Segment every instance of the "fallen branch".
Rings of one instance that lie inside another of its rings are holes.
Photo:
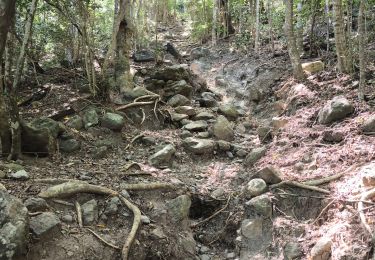
[[[279,187],[287,185],[310,190],[319,192],[327,194],[329,194],[331,193],[327,190],[313,186],[308,185],[294,181],[283,181],[277,184],[272,185],[271,184],[270,189],[280,188]]]
[[[98,234],[89,228],[86,227],[86,229],[90,232],[97,238],[105,244],[117,250],[120,250],[120,248],[116,246],[109,242],[108,242],[104,239]]]
[[[155,101],[147,101],[145,102],[136,102],[124,105],[117,108],[115,109],[118,111],[127,109],[132,107],[141,106],[154,104]]]
[[[140,134],[136,136],[131,140],[131,142],[125,147],[125,151],[126,150],[137,140],[145,136],[143,135],[145,134]]]
[[[372,230],[368,223],[367,224],[366,218],[364,212],[364,202],[362,201],[366,201],[372,198],[373,197],[375,197],[375,188],[363,193],[361,196],[360,202],[358,202],[358,210],[360,217],[361,222],[365,229],[369,232],[370,236],[374,239],[375,235],[374,235]]]
[[[219,214],[227,208],[229,204],[231,197],[232,196],[229,196],[227,201],[223,208],[222,208],[214,213],[214,214],[203,220],[197,223],[191,225],[191,226],[189,227],[194,228],[204,223],[205,223],[213,218]]]
[[[135,99],[133,102],[134,103],[138,102],[139,100],[151,98],[159,98],[161,97],[157,94],[149,94],[151,95],[147,95],[141,96]]]
[[[38,196],[42,198],[47,198],[66,197],[71,196],[77,193],[91,193],[109,195],[113,196],[117,196],[119,192],[117,192],[105,187],[93,185],[86,182],[80,181],[70,181],[57,185],[53,186],[44,191],[40,192]]]
[[[176,187],[177,186],[167,183],[138,183],[136,184],[128,184],[124,185],[124,189],[127,190],[139,191],[140,190],[147,190],[166,189],[175,189]]]
[[[84,228],[83,227],[82,212],[81,207],[78,201],[76,201],[75,204],[77,214],[77,218],[78,222],[80,228]]]
[[[124,197],[120,195],[120,200],[133,212],[134,218],[132,227],[127,239],[126,240],[122,249],[122,258],[123,260],[127,260],[128,258],[130,248],[134,240],[139,227],[141,222],[141,212],[137,206],[136,206]]]
[[[51,201],[53,201],[53,202],[67,206],[74,207],[75,205],[69,202],[68,202],[61,200],[55,199]]]
[[[324,213],[335,201],[336,200],[332,200],[331,202],[327,204],[316,218],[311,224],[311,225],[315,224]]]

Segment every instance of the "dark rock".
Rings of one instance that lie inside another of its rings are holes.
[[[267,166],[259,171],[253,176],[256,178],[260,178],[264,180],[267,184],[276,184],[282,181],[281,177],[281,174],[279,170],[271,166]]]
[[[186,130],[183,130],[181,134],[180,133],[180,138],[184,139],[190,137],[194,136],[193,135],[190,131]]]
[[[168,81],[169,80],[176,81],[184,79],[185,80],[189,78],[189,73],[188,68],[186,65],[182,64],[180,65],[175,65],[163,68],[155,72],[151,77],[153,79]]]
[[[83,222],[84,225],[91,225],[95,223],[97,221],[98,217],[98,208],[97,201],[94,199],[91,200],[85,203],[81,206],[82,210],[82,214]]]
[[[246,204],[250,209],[250,210],[255,212],[267,218],[272,216],[272,204],[271,200],[269,196],[265,194],[262,195],[258,196],[257,196],[246,202]]]
[[[61,218],[63,222],[68,223],[73,223],[74,220],[72,215],[68,214],[63,216],[61,217],[63,218]]]
[[[176,113],[185,114],[189,116],[193,116],[196,115],[196,111],[194,107],[188,106],[178,106],[180,107],[176,107],[175,110]]]
[[[208,48],[202,47],[195,47],[197,48],[193,48],[190,53],[190,56],[192,60],[198,59],[204,57],[206,57],[210,55],[210,50]]]
[[[24,204],[29,211],[31,212],[42,211],[48,208],[47,202],[44,199],[35,197],[30,197],[32,198],[28,198],[24,203]]]
[[[213,132],[214,136],[220,140],[231,141],[235,140],[234,139],[234,132],[233,128],[231,124],[224,116],[220,115],[217,119],[213,127]]]
[[[95,148],[92,156],[95,159],[100,159],[104,158],[107,154],[108,153],[108,149],[107,146],[103,146]]]
[[[193,89],[185,80],[181,80],[179,81],[167,83],[163,90],[163,96],[168,97],[170,97],[179,94],[185,96],[185,97],[190,98],[192,94]]]
[[[201,120],[199,121],[192,122],[184,126],[184,129],[195,132],[203,131],[207,129],[208,125],[206,121]]]
[[[266,182],[263,179],[257,178],[250,180],[247,185],[246,189],[248,197],[253,197],[258,196],[262,194],[267,191],[267,186]]]
[[[178,95],[175,95],[168,100],[167,104],[173,107],[182,106],[190,104],[190,100],[186,97],[180,94],[176,94]]]
[[[153,155],[149,158],[149,161],[152,166],[163,166],[170,165],[172,157],[175,154],[176,150],[174,146],[170,144],[168,144],[162,149]]]
[[[223,140],[219,140],[218,142],[217,140],[217,145],[219,150],[225,152],[230,150],[231,148],[231,143]]]
[[[194,117],[194,120],[207,120],[214,119],[216,116],[213,114],[209,112],[204,111],[199,113]]]
[[[201,139],[190,137],[183,140],[183,146],[189,151],[195,154],[209,154],[213,152],[216,146],[216,144],[214,141],[207,139]]]
[[[343,132],[341,132],[333,130],[327,130],[323,132],[323,140],[327,142],[334,143],[338,143],[344,140],[345,136]]]
[[[259,160],[264,156],[267,150],[267,148],[263,146],[264,147],[255,148],[247,155],[244,161],[244,165],[250,167],[248,166],[252,166]]]
[[[105,113],[101,120],[101,126],[112,130],[115,131],[121,131],[121,130],[124,126],[125,122],[124,117],[118,114],[114,113]]]
[[[256,240],[261,239],[263,231],[263,219],[259,218],[255,218],[257,219],[246,219],[242,221],[241,226],[241,231],[242,235],[248,239],[252,240]]]
[[[46,129],[47,129],[52,136],[53,138],[57,138],[59,134],[60,134],[65,131],[64,130],[59,123],[55,121],[52,119],[46,117],[43,117],[35,119],[30,123],[30,126],[37,130]]]
[[[260,126],[259,128],[258,126],[257,132],[259,139],[261,142],[262,143],[266,143],[272,141],[272,131],[271,127],[265,126]]]
[[[235,120],[239,117],[240,113],[239,112],[234,105],[230,104],[226,104],[219,106],[219,112],[229,119],[234,120]]]
[[[345,97],[341,96],[337,96],[331,100],[319,111],[318,118],[318,122],[321,124],[329,124],[339,120],[343,119],[354,112],[354,108],[353,106]]]
[[[178,122],[184,119],[187,119],[189,116],[185,114],[181,114],[172,112],[170,112],[172,122]]]
[[[34,235],[35,235],[40,238],[51,238],[50,236],[55,234],[59,231],[61,223],[59,219],[54,213],[50,212],[45,212],[41,214],[31,218],[30,221],[30,228]]]
[[[366,121],[362,124],[361,128],[364,133],[371,133],[375,132],[375,115],[373,115],[371,116],[365,120]]]
[[[56,131],[53,135],[48,128],[41,128],[35,127],[28,123],[21,122],[21,129],[22,127],[21,136],[21,146],[22,152],[30,154],[46,155],[55,153],[57,146],[56,137],[55,139]]]
[[[284,247],[284,256],[285,260],[290,260],[301,259],[302,255],[303,257],[303,252],[301,246],[298,244],[300,243],[292,242],[288,242]]]
[[[142,50],[138,51],[133,54],[133,58],[135,62],[147,62],[154,61],[155,59],[155,54],[149,50]]]
[[[202,98],[198,99],[199,102],[201,107],[216,107],[218,106],[218,102],[214,93],[208,92],[204,92],[201,94]]]
[[[81,142],[75,139],[70,139],[66,140],[59,140],[59,147],[60,151],[67,153],[70,153],[79,150],[81,147]]]
[[[21,202],[20,200],[1,189],[0,190],[0,259],[8,260],[15,259],[26,253],[27,244],[28,240],[28,212],[25,206]]]
[[[184,221],[182,220],[188,219],[190,207],[191,205],[191,200],[189,196],[187,195],[181,195],[174,199],[167,201],[166,206],[167,204],[169,215],[171,216],[174,221],[179,222]]]
[[[83,122],[82,118],[78,115],[75,115],[68,119],[68,121],[66,123],[67,126],[74,129],[79,130],[81,130],[83,127]]]
[[[117,213],[118,212],[118,208],[121,204],[121,202],[119,198],[118,197],[114,197],[110,199],[104,212],[107,215],[113,215]]]
[[[82,117],[85,129],[87,129],[98,124],[99,122],[99,117],[97,113],[95,108],[93,107],[91,107],[87,109],[83,112],[83,117]]]

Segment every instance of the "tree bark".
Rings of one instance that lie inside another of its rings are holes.
[[[360,78],[358,94],[359,99],[363,101],[364,99],[365,94],[366,74],[366,50],[365,52],[366,44],[366,31],[365,26],[366,28],[365,19],[365,0],[361,0],[359,9],[358,26],[359,48],[359,60],[360,74]]]
[[[338,61],[338,68],[340,72],[345,73],[351,73],[351,67],[349,53],[346,41],[344,26],[344,23],[342,7],[342,0],[333,0],[334,25],[335,39],[337,59]]]
[[[212,28],[212,44],[214,47],[217,43],[217,0],[213,0],[213,11]]]
[[[255,33],[255,52],[258,52],[259,46],[259,39],[260,31],[259,33],[260,27],[260,0],[256,0],[256,16]]]
[[[296,39],[294,34],[293,19],[293,0],[285,0],[286,7],[285,10],[285,29],[287,37],[288,45],[288,51],[292,66],[294,76],[299,80],[304,80],[305,76],[301,65],[299,53],[297,48]]]

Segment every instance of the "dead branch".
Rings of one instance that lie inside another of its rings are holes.
[[[143,135],[145,134],[140,134],[136,136],[131,140],[131,142],[125,147],[125,151],[126,150],[137,140],[145,136]]]
[[[147,190],[166,189],[175,189],[176,187],[177,186],[167,183],[139,183],[135,184],[126,184],[124,188],[126,190],[131,190],[136,191]]]
[[[326,205],[320,213],[311,224],[311,225],[315,224],[324,213],[335,201],[336,200],[332,200],[331,202]]]
[[[313,186],[308,185],[294,181],[282,181],[282,182],[270,186],[270,189],[273,189],[278,188],[285,185],[292,186],[300,188],[306,189],[323,193],[328,194],[330,194],[331,193],[327,190]]]
[[[55,199],[51,201],[53,201],[53,202],[67,206],[74,207],[75,205],[69,202],[68,202],[61,200]]]
[[[146,118],[146,116],[143,108],[141,108],[142,116],[142,120],[140,124],[141,126],[143,124]]]
[[[116,246],[109,242],[108,242],[104,239],[98,234],[91,229],[87,227],[85,228],[97,238],[105,244],[117,250],[120,250],[120,248]]]
[[[132,227],[127,239],[126,240],[122,249],[122,258],[123,260],[127,260],[130,248],[134,240],[139,227],[141,222],[141,212],[138,207],[133,204],[123,196],[120,196],[121,201],[133,212],[134,218]]]
[[[38,196],[43,198],[47,198],[66,197],[71,196],[77,193],[91,193],[109,195],[113,196],[117,196],[118,194],[119,193],[108,188],[100,186],[90,184],[86,182],[80,181],[70,181],[64,183],[53,186],[44,191],[40,192]]]
[[[157,94],[149,94],[151,95],[147,95],[141,96],[135,99],[133,102],[134,103],[138,102],[139,100],[146,99],[150,98],[150,99],[154,98],[158,98],[159,100],[160,96]]]
[[[80,229],[81,228],[83,227],[82,212],[81,207],[78,201],[76,201],[75,204],[77,214],[77,218]]]
[[[366,201],[372,198],[373,197],[375,197],[375,188],[363,193],[361,196],[360,202],[358,202],[358,211],[360,216],[361,222],[364,227],[369,233],[372,238],[374,238],[375,236],[370,226],[367,222],[366,217],[364,213],[364,202],[362,201]]]
[[[132,107],[141,106],[154,104],[154,101],[147,101],[145,102],[136,102],[124,105],[117,108],[115,109],[118,111],[127,109]]]
[[[226,203],[223,208],[222,208],[214,213],[214,214],[203,220],[197,223],[191,225],[191,226],[189,227],[194,228],[200,225],[205,223],[213,218],[219,214],[227,208],[231,199],[231,196],[229,196]]]

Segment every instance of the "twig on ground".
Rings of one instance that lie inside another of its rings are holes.
[[[136,102],[124,105],[116,108],[117,111],[124,110],[132,107],[141,106],[154,104],[155,101],[148,101],[144,102]]]
[[[80,228],[84,227],[83,226],[82,213],[81,207],[78,201],[76,201],[75,204],[75,206],[77,214],[77,220]]]
[[[87,227],[85,228],[90,232],[97,238],[105,244],[117,250],[120,250],[120,248],[116,246],[109,242],[108,242],[104,239],[98,234],[91,229]]]
[[[361,196],[360,202],[358,202],[358,210],[362,224],[371,237],[374,238],[375,236],[370,226],[367,222],[366,217],[364,213],[364,202],[362,201],[368,201],[366,200],[373,198],[371,197],[375,197],[375,188],[363,193]]]
[[[285,185],[292,186],[300,188],[306,189],[323,193],[328,194],[330,194],[331,193],[327,190],[313,186],[308,185],[294,181],[283,181],[281,182],[270,186],[270,189],[273,189],[278,188]]]
[[[189,227],[194,228],[205,223],[213,218],[219,214],[227,208],[231,199],[231,195],[230,194],[225,205],[224,206],[224,207],[217,211],[213,214],[207,218],[197,223],[191,225],[191,226]]]
[[[41,211],[37,212],[28,212],[28,215],[31,216],[36,216],[41,214],[45,212],[39,212]]]
[[[141,212],[137,206],[136,206],[124,197],[120,195],[120,200],[133,212],[134,218],[132,227],[127,239],[126,240],[122,249],[122,258],[123,260],[127,260],[128,258],[130,248],[134,240],[139,227],[141,222]]]

